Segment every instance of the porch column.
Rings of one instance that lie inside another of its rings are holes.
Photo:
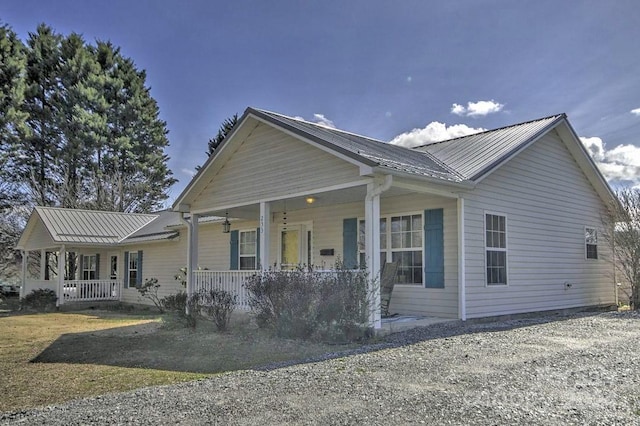
[[[64,303],[64,282],[65,276],[66,254],[66,250],[64,245],[62,245],[59,250],[58,261],[58,288],[56,306],[58,307]]]
[[[40,280],[43,281],[45,280],[46,270],[47,266],[46,257],[46,251],[45,249],[41,249],[40,266]]]
[[[261,270],[267,270],[269,267],[270,252],[269,254],[270,243],[270,239],[271,207],[270,203],[266,202],[260,202],[260,237],[258,267]]]
[[[372,305],[370,311],[369,323],[376,329],[381,329],[381,319],[380,274],[381,269],[380,258],[380,194],[374,184],[368,184],[367,189],[367,195],[365,199],[365,253],[369,275],[370,285],[369,289]]]
[[[465,246],[465,224],[464,222],[465,218],[464,199],[461,194],[457,200],[458,239],[458,306],[459,318],[464,321],[466,321],[466,269]]]
[[[22,273],[21,281],[20,294],[20,298],[24,298],[26,294],[27,272],[27,260],[29,251],[23,250],[21,252],[22,256],[21,275]]]

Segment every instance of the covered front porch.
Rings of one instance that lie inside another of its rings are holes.
[[[222,288],[237,295],[239,309],[248,309],[248,297],[243,285],[247,277],[267,269],[287,269],[299,266],[310,267],[317,271],[330,271],[339,260],[348,268],[366,267],[373,283],[379,283],[380,272],[386,262],[399,262],[399,271],[391,299],[390,312],[418,319],[431,318],[449,319],[462,318],[458,276],[459,229],[464,200],[456,194],[414,184],[389,176],[342,188],[332,188],[239,205],[225,205],[191,211],[188,222],[188,292],[193,293],[201,289]],[[370,323],[377,329],[383,327],[380,306],[379,286],[373,285],[371,290],[377,303],[370,316]],[[213,216],[229,218],[227,226],[221,224],[212,230],[199,223],[199,217]]]

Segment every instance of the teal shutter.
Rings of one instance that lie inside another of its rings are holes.
[[[78,256],[79,266],[77,269],[79,272],[76,276],[77,277],[72,277],[72,279],[84,280],[84,263],[83,261],[84,257],[82,254]]]
[[[99,279],[100,273],[99,274],[100,268],[100,254],[96,254],[96,267],[95,278],[96,280]]]
[[[124,285],[124,287],[127,288],[129,287],[129,252],[125,250],[124,255],[124,269],[123,267],[124,273],[123,279]]]
[[[230,232],[230,270],[239,270],[239,230],[234,230]]]
[[[349,218],[343,220],[343,257],[344,267],[348,269],[356,269],[358,266],[358,222],[357,218]]]
[[[260,261],[260,228],[257,228],[256,235],[256,269],[260,269],[261,268]]]
[[[425,285],[426,288],[444,288],[444,253],[443,230],[443,209],[424,210],[424,247]]]
[[[140,286],[142,284],[143,270],[143,253],[140,249],[138,252],[138,268],[136,278],[136,286]]]

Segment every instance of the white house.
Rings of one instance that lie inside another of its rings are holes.
[[[208,285],[226,285],[240,292],[243,277],[261,268],[307,264],[329,269],[339,258],[352,268],[364,262],[375,276],[385,262],[399,261],[399,273],[390,308],[397,313],[462,319],[538,311],[615,304],[615,290],[608,250],[601,238],[601,213],[614,196],[564,115],[557,115],[490,131],[410,149],[263,110],[248,108],[232,132],[175,201],[169,222],[149,221],[137,235],[133,232],[103,248],[107,255],[111,248],[119,252],[117,279],[126,277],[126,266],[133,266],[131,252],[143,253],[141,278],[157,277],[168,291],[177,291],[179,284],[173,278],[179,266],[188,265],[190,280],[189,291]],[[19,244],[22,250],[44,250],[31,219]],[[132,301],[131,278],[118,295],[122,301]],[[229,233],[224,233],[223,218],[232,217]],[[144,227],[152,227],[161,237],[153,239]],[[381,325],[379,312],[371,320],[377,328]],[[48,247],[70,246],[59,241]]]

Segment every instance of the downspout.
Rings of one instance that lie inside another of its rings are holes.
[[[462,321],[466,321],[466,259],[465,236],[465,216],[464,199],[462,195],[460,194],[457,201],[458,213],[458,296],[459,298],[458,303],[459,317]]]
[[[27,261],[28,251],[25,250],[21,250],[22,258],[22,264],[21,268],[22,276],[20,292],[20,299],[24,298],[26,295],[26,286],[27,282],[26,278],[27,274]]]
[[[192,292],[192,247],[191,241],[192,237],[192,223],[185,219],[184,212],[180,212],[180,219],[181,223],[187,227],[187,251],[186,274],[186,290],[188,300],[191,296]],[[186,313],[189,314],[189,302],[186,305]]]

